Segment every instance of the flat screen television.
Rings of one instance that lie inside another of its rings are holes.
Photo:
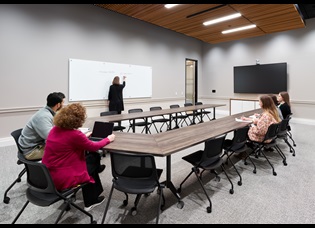
[[[234,66],[234,93],[252,93],[267,94],[271,93],[273,94],[277,94],[282,91],[287,91],[287,63],[273,63],[271,64],[261,64],[242,66]]]

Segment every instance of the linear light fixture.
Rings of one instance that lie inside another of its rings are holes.
[[[177,6],[179,4],[166,4],[165,7],[169,9],[170,8]]]
[[[233,29],[222,31],[222,34],[225,34],[239,31],[249,29],[257,27],[255,26],[257,25],[253,24],[252,25],[241,27]]]
[[[203,25],[205,25],[205,26],[221,22],[232,19],[242,16],[241,15],[240,13],[236,13],[228,16],[223,17],[208,21],[204,22]]]

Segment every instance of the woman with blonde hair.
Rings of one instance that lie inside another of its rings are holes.
[[[46,165],[49,170],[53,180],[57,189],[61,191],[78,185],[87,182],[89,183],[82,188],[83,197],[85,206],[85,210],[89,211],[94,207],[100,204],[104,201],[105,197],[99,195],[104,191],[98,173],[99,163],[95,162],[94,164],[89,163],[93,160],[86,158],[86,150],[91,154],[97,153],[96,151],[113,141],[115,139],[115,135],[110,135],[100,141],[96,142],[89,140],[88,136],[81,132],[78,128],[82,127],[86,119],[86,111],[85,107],[78,103],[72,103],[59,111],[54,118],[54,126],[47,137],[44,155],[41,162]]]
[[[281,120],[275,105],[271,97],[267,95],[262,95],[259,99],[259,104],[262,109],[263,109],[263,113],[257,118],[253,118],[253,123],[248,132],[249,139],[253,141],[260,142],[262,142],[265,136],[270,125],[275,123],[279,123]],[[242,117],[242,119],[247,119],[249,118]]]

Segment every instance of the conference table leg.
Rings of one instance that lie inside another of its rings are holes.
[[[175,113],[175,125],[174,129],[178,129],[179,128],[178,121],[178,113]]]
[[[215,107],[213,107],[213,116],[212,120],[213,120],[217,119],[215,117]]]
[[[184,205],[183,201],[181,201],[181,198],[174,185],[171,180],[171,155],[168,155],[166,158],[166,181],[163,182],[167,188],[169,188],[176,198],[177,198],[178,202],[178,208],[180,208],[181,209]]]

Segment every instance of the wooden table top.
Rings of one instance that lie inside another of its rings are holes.
[[[234,119],[243,116],[249,116],[255,113],[261,113],[262,109],[260,109],[250,111],[233,115],[202,123],[156,134],[143,134],[135,133],[115,132],[116,137],[114,141],[104,147],[106,150],[113,151],[118,151],[153,154],[155,156],[159,156],[163,157],[206,141],[207,139],[219,136],[243,127],[251,123],[243,122],[238,122]]]

